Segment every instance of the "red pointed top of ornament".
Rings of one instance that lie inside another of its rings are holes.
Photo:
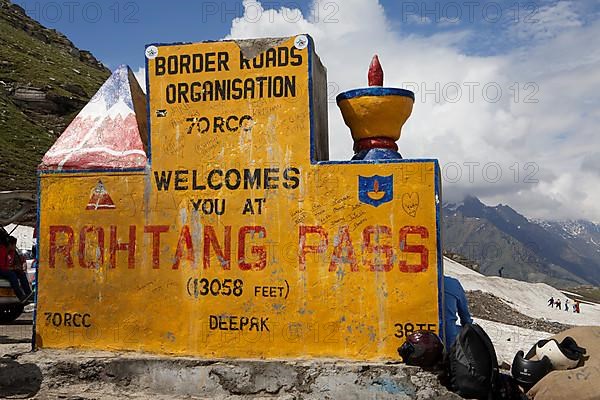
[[[379,61],[377,54],[373,56],[373,57],[369,67],[368,74],[368,82],[369,86],[383,86],[383,70]]]

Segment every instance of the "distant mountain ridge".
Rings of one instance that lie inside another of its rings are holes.
[[[600,226],[589,221],[550,221],[530,220],[507,205],[487,206],[475,197],[469,196],[460,204],[443,204],[444,250],[461,254],[477,263],[480,267],[481,272],[487,275],[499,275],[532,282],[543,282],[562,287],[569,287],[585,284],[600,285]]]

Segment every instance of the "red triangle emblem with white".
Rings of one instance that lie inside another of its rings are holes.
[[[115,209],[116,207],[108,192],[106,190],[101,180],[99,180],[94,190],[86,207],[86,210],[112,209]]]

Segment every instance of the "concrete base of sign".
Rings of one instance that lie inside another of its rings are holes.
[[[262,361],[202,360],[190,358],[168,358],[136,353],[86,352],[69,350],[59,351],[42,350],[38,352],[15,355],[0,368],[0,391],[43,398],[87,399],[92,398],[150,398],[161,399],[200,398],[223,399],[273,398],[290,399],[461,399],[440,385],[435,376],[416,367],[408,367],[402,364],[340,362],[319,360],[295,361]]]

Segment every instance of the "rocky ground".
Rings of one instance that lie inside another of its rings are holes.
[[[224,399],[257,399],[261,398],[296,399],[351,399],[355,398],[394,399],[459,399],[441,385],[434,374],[398,363],[362,363],[327,361],[209,361],[187,358],[165,358],[143,354],[127,353],[60,351],[46,350],[30,353],[32,312],[24,314],[15,324],[0,326],[0,398],[74,399],[139,399],[151,397],[155,399],[207,398]],[[564,330],[569,326],[520,314],[496,296],[478,291],[467,292],[473,317],[552,333]]]
[[[127,353],[120,354],[99,352],[55,351],[44,350],[33,353],[24,353],[22,349],[14,353],[4,355],[0,360],[0,398],[70,399],[185,399],[385,399],[461,399],[440,385],[435,375],[415,367],[408,367],[402,364],[362,363],[331,361],[208,361],[184,358],[163,358],[141,354]]]

